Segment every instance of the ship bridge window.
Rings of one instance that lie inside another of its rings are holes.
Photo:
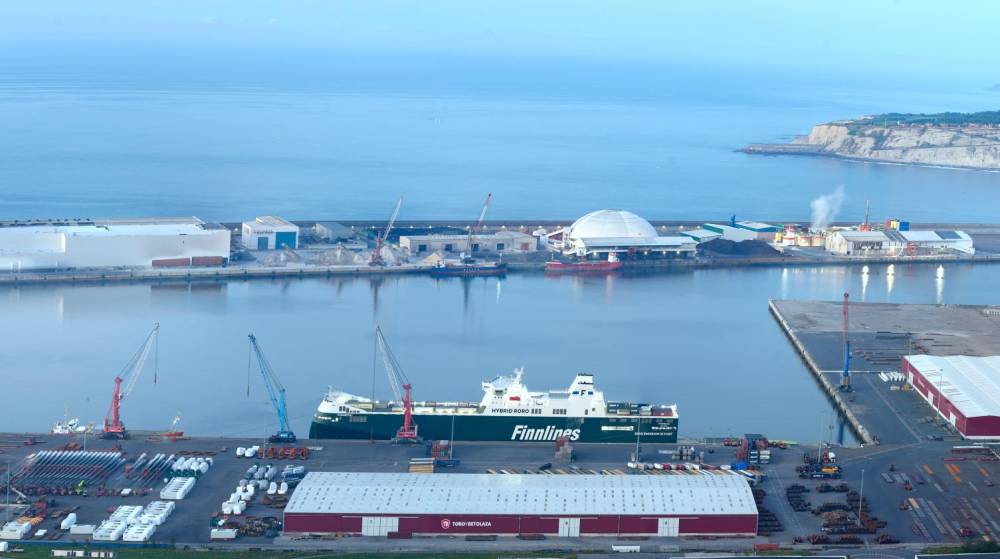
[[[565,415],[567,414],[567,410],[565,409],[553,409],[552,411],[553,415]]]

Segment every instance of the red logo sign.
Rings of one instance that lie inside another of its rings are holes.
[[[445,518],[441,520],[441,525],[442,529],[447,530],[451,527],[451,523],[450,519],[446,518]]]

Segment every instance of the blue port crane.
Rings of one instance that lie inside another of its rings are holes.
[[[269,437],[269,442],[280,443],[294,443],[297,439],[289,425],[286,406],[285,393],[285,388],[281,383],[259,345],[255,336],[251,332],[248,336],[251,350],[256,357],[258,368],[263,378],[269,399],[277,414],[279,423],[279,432]],[[247,392],[249,397],[249,380],[252,363],[248,361],[248,385]]]

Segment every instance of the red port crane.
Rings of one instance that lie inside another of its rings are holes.
[[[412,386],[389,347],[382,333],[381,328],[376,326],[376,339],[388,377],[390,386],[397,401],[402,401],[404,410],[404,419],[403,424],[397,431],[396,436],[392,439],[392,443],[417,443],[421,442],[418,432],[418,427],[413,419],[412,408],[411,390]]]
[[[385,262],[382,256],[382,250],[395,223],[397,218],[404,198],[401,195],[396,204],[386,227],[376,239],[376,245],[372,254],[369,264],[373,266],[384,266]]]
[[[112,400],[105,418],[102,439],[129,439],[129,434],[121,420],[120,411],[120,404],[133,390],[143,370],[147,359],[151,351],[158,357],[158,336],[159,324],[156,323],[141,346],[114,379],[114,388]],[[158,359],[154,357],[154,369],[158,369]],[[158,372],[154,372],[154,384],[157,376]],[[122,387],[122,383],[127,381],[124,387]]]
[[[473,243],[474,235],[478,235],[482,229],[486,214],[492,197],[492,193],[488,193],[480,214],[478,219],[474,226],[470,227],[469,232],[467,245],[469,250],[468,256],[470,260],[473,255]]]

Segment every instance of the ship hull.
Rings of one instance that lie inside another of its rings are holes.
[[[566,263],[555,261],[551,261],[545,263],[545,271],[549,273],[603,273],[617,271],[622,267],[621,261],[590,261]]]
[[[554,442],[558,436],[566,436],[571,442],[588,443],[636,443],[636,425],[641,424],[639,435],[640,442],[657,443],[677,443],[677,418],[657,416],[631,417],[514,417],[490,415],[432,415],[416,414],[414,420],[418,426],[418,435],[425,440],[448,439],[458,441]],[[403,422],[402,413],[328,414],[316,413],[310,431],[310,439],[391,440]]]
[[[489,264],[474,265],[462,264],[432,268],[429,274],[433,277],[463,277],[486,276],[500,276],[506,274],[507,268],[505,263]]]

